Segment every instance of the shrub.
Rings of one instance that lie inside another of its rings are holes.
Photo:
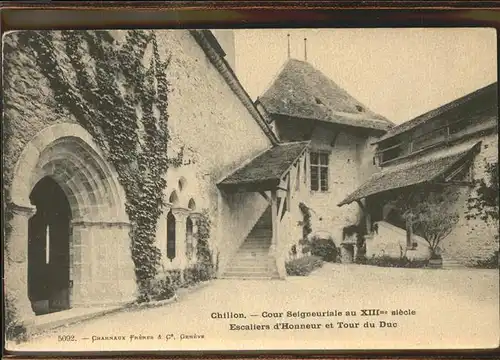
[[[294,259],[287,262],[285,264],[287,275],[294,276],[305,276],[309,274],[314,270],[321,267],[324,264],[320,257],[314,256],[305,256],[298,259]]]
[[[189,267],[184,269],[183,271],[183,275],[184,281],[182,285],[184,287],[192,286],[193,285],[200,281],[199,279],[199,275],[198,270],[194,265],[193,267]]]
[[[422,268],[427,266],[429,260],[411,260],[406,257],[399,258],[395,258],[387,256],[382,256],[378,257],[373,257],[370,259],[366,259],[365,264],[370,265],[384,267],[410,268]]]
[[[18,342],[25,341],[27,340],[27,332],[25,327],[22,322],[18,318],[17,313],[17,309],[13,300],[7,293],[4,299],[5,308],[4,315],[5,336],[7,340]]]
[[[149,281],[148,282],[146,291],[141,294],[138,299],[138,303],[153,301],[157,301],[169,299],[173,297],[176,293],[176,290],[181,286],[181,281],[180,270],[169,270],[160,275],[156,278]]]
[[[327,262],[336,262],[337,258],[339,252],[332,238],[325,238],[313,237],[310,242],[310,251],[311,255],[316,256]]]
[[[190,267],[186,268],[183,272],[184,278],[184,282],[182,285],[186,287],[191,286],[203,281],[207,281],[213,279],[215,276],[215,270],[211,264],[206,264],[198,263]]]
[[[496,269],[500,268],[499,256],[499,252],[497,249],[488,259],[484,260],[478,260],[473,266],[473,267],[478,268],[492,269]]]

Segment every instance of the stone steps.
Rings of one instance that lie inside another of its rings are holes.
[[[235,254],[231,262],[220,278],[258,280],[270,279],[278,277],[277,271],[269,270],[269,252],[271,244],[272,233],[271,224],[271,216],[269,207],[261,216],[250,232],[245,240]]]

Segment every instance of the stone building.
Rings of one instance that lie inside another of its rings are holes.
[[[289,59],[284,65],[269,88],[256,101],[257,107],[281,141],[310,141],[311,145],[309,161],[307,190],[301,201],[310,209],[313,234],[323,237],[332,237],[338,247],[346,240],[345,246],[349,248],[344,261],[352,261],[353,253],[355,249],[349,239],[344,239],[343,228],[351,226],[358,226],[363,222],[362,213],[357,205],[340,208],[336,206],[347,194],[353,191],[378,169],[373,160],[374,150],[373,142],[394,125],[382,116],[373,112],[309,63],[301,60]],[[295,217],[299,219],[301,215],[297,206]]]
[[[458,198],[452,206],[452,212],[459,215],[458,222],[449,235],[439,244],[444,266],[474,265],[492,258],[499,247],[498,238],[498,208],[491,210],[497,214],[497,219],[482,219],[470,216],[469,199],[477,194],[477,184],[483,180],[488,184],[492,181],[488,168],[498,164],[498,98],[497,83],[493,83],[393,128],[374,142],[377,147],[376,157],[382,171],[376,173],[357,189],[339,203],[340,206],[356,202],[364,209],[370,222],[377,224],[377,232],[367,236],[367,257],[385,255],[398,258],[404,254],[411,258],[428,258],[430,254],[427,242],[412,231],[412,224],[402,218],[401,209],[395,208],[393,200],[404,191],[421,192],[425,185],[441,186],[442,190],[451,189],[451,194],[456,194]],[[498,185],[498,173],[494,173],[496,180]]]
[[[160,85],[168,80],[168,151],[170,159],[178,159],[179,163],[170,166],[161,178],[167,181],[161,195],[166,202],[154,226],[156,233],[154,244],[159,253],[159,276],[173,269],[185,269],[196,263],[197,220],[206,212],[211,223],[209,245],[217,265],[219,276],[255,277],[259,278],[284,277],[284,257],[279,254],[288,223],[282,219],[290,208],[292,190],[299,191],[305,178],[297,169],[306,166],[307,142],[281,143],[258,111],[236,77],[213,33],[207,30],[122,31],[12,32],[4,36],[5,57],[4,86],[5,179],[4,188],[8,227],[5,251],[5,289],[22,321],[31,322],[36,316],[68,309],[121,304],[133,301],[138,297],[137,268],[133,256],[147,258],[153,254],[142,253],[133,240],[134,225],[130,216],[134,197],[126,194],[127,189],[134,189],[144,202],[159,198],[145,196],[124,174],[144,174],[153,188],[159,179],[146,175],[155,169],[142,168],[133,162],[124,165],[116,161],[130,155],[119,151],[128,140],[105,126],[119,126],[126,121],[131,128],[119,129],[138,141],[128,150],[143,149],[148,138],[154,135],[145,119],[159,124],[162,120],[159,108]],[[132,89],[142,89],[154,104],[144,108],[144,99],[135,98]],[[263,225],[265,236],[255,243],[249,240],[244,248],[242,244]],[[115,99],[111,107],[92,107],[110,98]],[[132,78],[131,66],[142,69],[142,77]],[[115,107],[128,102],[141,104],[116,111]],[[160,60],[167,64],[165,80],[161,78]],[[121,117],[126,110],[129,118],[112,119],[105,114]],[[267,165],[268,173],[258,166],[263,160]],[[149,80],[148,87],[138,87],[144,79]],[[103,85],[116,90],[103,93]],[[115,55],[104,59],[104,51]],[[95,123],[96,119],[105,119],[103,123]],[[113,71],[102,71],[113,65]]]

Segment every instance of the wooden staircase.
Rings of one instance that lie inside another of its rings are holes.
[[[279,278],[276,266],[269,254],[272,238],[271,207],[268,207],[261,216],[250,232],[247,237],[233,257],[227,268],[221,277],[229,279],[244,279],[253,280]]]

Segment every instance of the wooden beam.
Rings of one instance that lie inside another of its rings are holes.
[[[296,174],[295,189],[297,192],[300,188],[300,180],[301,182],[300,176],[302,164],[302,157],[300,158],[299,159],[297,163],[298,165],[296,168]]]
[[[304,154],[304,175],[303,173],[304,179],[304,184],[308,185],[309,163],[309,151],[306,151]]]
[[[271,203],[271,199],[264,191],[260,191],[259,194],[270,203]]]
[[[282,197],[278,199],[280,199],[280,200],[278,208],[277,214],[281,214],[282,210],[283,211],[285,200],[286,202],[286,197]]]
[[[280,221],[282,220],[286,212],[286,208],[288,207],[288,202],[286,198],[283,199],[284,205],[280,213]]]
[[[330,144],[330,145],[332,148],[335,147],[335,144],[338,137],[340,133],[340,131],[336,131],[338,132],[334,133],[332,140]]]
[[[356,201],[364,213],[366,210],[366,209],[362,202],[360,202],[362,201],[358,199],[357,201],[356,199]]]
[[[272,190],[271,193],[271,200],[272,230],[272,247],[276,248],[277,243],[279,234],[278,231],[278,221],[277,216],[278,212],[277,203],[277,195],[276,190]]]
[[[283,190],[285,190],[289,189],[288,183],[289,185],[290,172],[288,172],[287,174],[280,179],[280,183],[278,187],[279,188]]]
[[[287,183],[288,190],[286,196],[286,205],[285,209],[286,211],[290,210],[291,190],[292,192],[291,185],[291,178],[290,173],[287,180],[288,184]]]

